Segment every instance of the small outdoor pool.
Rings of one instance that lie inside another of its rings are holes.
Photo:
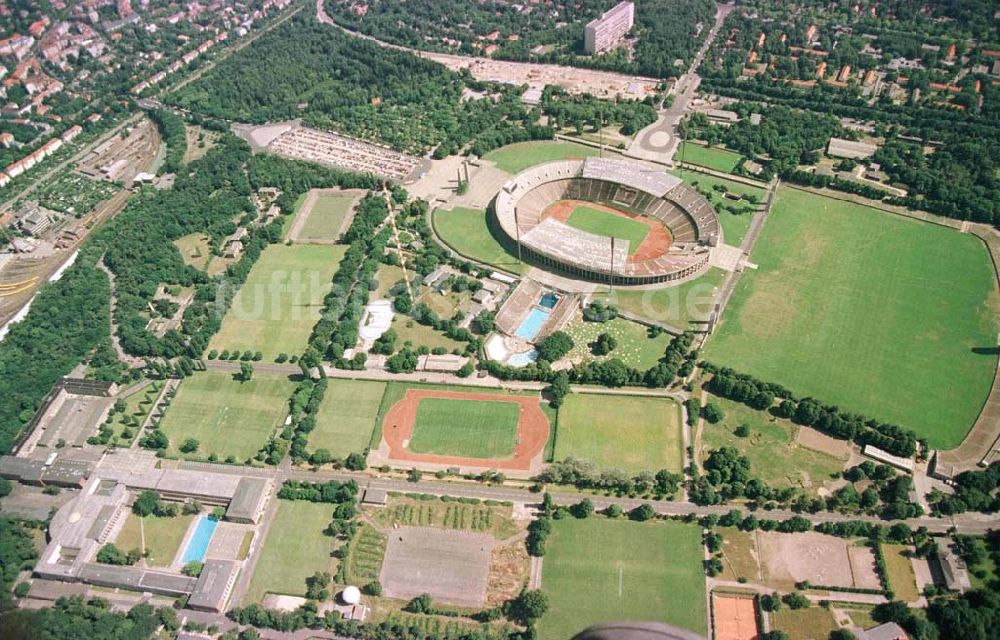
[[[537,360],[538,354],[537,350],[531,349],[530,351],[514,354],[509,357],[506,364],[515,367],[523,367]]]
[[[186,547],[182,559],[182,563],[186,564],[193,561],[203,562],[210,542],[214,532],[219,522],[210,516],[202,515],[197,523],[195,530]]]
[[[556,305],[558,303],[559,297],[555,294],[551,292],[545,292],[541,297],[538,304],[548,309],[553,309]]]
[[[534,340],[549,317],[550,313],[548,309],[533,307],[519,326],[515,333],[517,337],[530,342]]]

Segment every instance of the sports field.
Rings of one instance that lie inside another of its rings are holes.
[[[883,544],[882,549],[885,560],[890,587],[895,595],[895,600],[906,602],[915,602],[921,595],[917,587],[916,577],[911,559],[907,554],[913,550],[905,545],[891,544]]]
[[[247,592],[243,601],[243,605],[261,601],[266,592],[300,596],[304,596],[306,591],[306,579],[318,571],[335,573],[336,563],[332,556],[335,540],[323,533],[331,521],[331,506],[307,502],[278,500],[278,509],[267,534]]]
[[[699,527],[675,522],[638,522],[592,517],[582,520],[567,518],[555,521],[546,545],[547,550],[543,565],[542,589],[549,596],[550,608],[538,624],[539,637],[545,640],[564,640],[592,624],[612,620],[658,620],[703,634],[707,631],[707,614],[701,531]]]
[[[352,453],[363,453],[368,446],[385,387],[385,382],[349,380],[330,378],[317,415],[316,427],[309,435],[309,446],[312,451],[321,448],[327,449],[335,457],[342,458]]]
[[[350,212],[352,203],[356,197],[352,195],[337,195],[326,194],[318,196],[296,239],[300,242],[333,242],[339,238],[344,221]]]
[[[535,165],[559,160],[578,159],[599,155],[600,149],[593,147],[569,142],[545,141],[533,141],[512,144],[500,148],[488,153],[483,159],[495,162],[498,168],[509,173],[516,174],[527,168]]]
[[[271,360],[280,353],[299,354],[306,348],[309,336],[320,315],[324,298],[330,289],[332,276],[348,247],[341,245],[330,246],[316,245],[271,245],[266,248],[253,267],[246,281],[237,293],[223,321],[222,328],[212,339],[209,346],[215,349],[262,351],[266,360]]]
[[[623,216],[615,215],[595,208],[582,205],[577,205],[570,214],[567,224],[575,228],[597,235],[628,240],[630,253],[634,253],[649,233],[649,227],[642,223]]]
[[[147,566],[156,567],[170,566],[193,519],[194,515],[180,515],[173,517],[160,517],[153,515],[141,518],[133,513],[129,513],[121,531],[114,542],[119,549],[126,552],[136,549],[147,554],[145,560]]]
[[[510,402],[474,401],[440,398],[424,398],[419,401],[414,432],[407,448],[413,452],[479,458],[500,458],[509,457],[513,451],[520,409],[518,404]]]
[[[832,476],[842,471],[846,462],[846,450],[843,458],[807,448],[796,441],[796,435],[800,428],[787,420],[779,420],[764,412],[756,411],[742,404],[710,395],[708,400],[723,409],[725,418],[717,424],[705,423],[702,433],[701,449],[698,453],[698,459],[703,462],[712,450],[728,446],[734,447],[749,459],[753,476],[758,477],[774,488],[797,487],[814,494],[822,487],[837,482]],[[744,424],[750,428],[750,436],[744,437],[736,436],[734,432],[737,427]]]
[[[722,172],[730,173],[738,166],[742,159],[740,154],[720,148],[713,148],[697,144],[682,142],[675,155],[675,160],[691,164],[702,166]]]
[[[997,361],[994,278],[988,252],[975,236],[879,212],[867,207],[782,187],[751,259],[760,266],[742,275],[718,331],[708,342],[702,356],[708,360],[786,386],[801,396],[813,396],[842,408],[908,427],[926,438],[932,448],[952,448],[959,443],[976,418],[989,391]]]
[[[653,289],[631,288],[616,288],[610,295],[605,288],[593,294],[593,298],[616,305],[622,310],[643,318],[666,324],[681,330],[690,329],[693,322],[706,322],[712,310],[717,293],[717,289],[726,275],[725,271],[712,267],[699,277],[675,286]]]
[[[283,425],[288,401],[295,384],[286,377],[255,373],[250,382],[235,381],[232,373],[209,371],[196,373],[182,382],[161,423],[160,427],[170,440],[169,453],[179,455],[178,446],[189,437],[199,441],[200,447],[191,457],[204,458],[213,452],[223,459],[231,454],[240,462],[253,456],[266,442],[277,426]]]
[[[467,258],[495,266],[514,273],[522,274],[527,272],[528,267],[517,261],[516,257],[508,253],[490,232],[487,222],[487,213],[482,210],[459,207],[452,210],[436,209],[433,213],[433,227],[440,239],[455,251]]]
[[[793,610],[785,606],[770,614],[771,622],[771,629],[783,631],[788,634],[789,640],[811,640],[828,638],[830,633],[839,628],[832,612],[825,608],[815,605],[808,608]]]
[[[683,444],[680,409],[674,401],[664,398],[621,396],[575,393],[568,396],[560,409],[555,454],[557,461],[570,457],[588,460],[603,469],[619,469],[629,472],[666,469],[680,473],[683,465]]]
[[[612,358],[618,358],[628,365],[643,370],[651,368],[664,356],[665,350],[673,336],[664,332],[655,338],[649,338],[647,328],[643,325],[621,318],[602,323],[586,321],[579,315],[572,323],[562,329],[574,340],[574,347],[567,356],[572,359],[589,360],[598,360]],[[606,356],[594,356],[590,346],[601,333],[606,333],[615,338],[618,346]]]

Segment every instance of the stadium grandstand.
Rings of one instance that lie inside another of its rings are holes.
[[[572,277],[622,285],[637,285],[669,282],[696,276],[708,268],[711,248],[720,241],[721,228],[714,208],[703,196],[676,177],[631,161],[593,157],[585,160],[556,161],[529,168],[506,182],[494,200],[491,223],[509,249],[521,258]],[[572,220],[563,220],[553,212],[560,201],[593,203],[617,212],[624,218],[639,219],[660,232],[643,241],[641,246],[631,246],[627,239],[598,234],[573,226]]]

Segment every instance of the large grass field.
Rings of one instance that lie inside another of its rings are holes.
[[[616,215],[591,207],[583,205],[578,205],[573,210],[567,220],[567,224],[573,227],[596,235],[628,240],[630,254],[634,253],[648,234],[650,228],[642,223],[624,216]]]
[[[557,460],[573,457],[587,460],[604,469],[618,468],[628,472],[665,469],[680,473],[683,465],[683,444],[680,409],[673,400],[662,398],[575,393],[568,396],[560,410],[555,452]]]
[[[147,566],[156,567],[170,566],[194,517],[193,515],[180,515],[173,517],[160,517],[153,515],[142,518],[130,512],[114,544],[125,552],[136,549],[147,552],[146,561]]]
[[[675,155],[675,160],[705,167],[730,174],[738,166],[742,159],[740,154],[720,148],[713,148],[697,144],[682,142]]]
[[[342,226],[351,209],[351,205],[355,198],[351,195],[319,195],[298,236],[298,240],[302,242],[316,241],[325,242],[336,241],[339,237]]]
[[[407,448],[416,453],[421,453],[481,458],[503,458],[512,456],[520,410],[518,403],[500,401],[494,402],[436,398],[426,398],[419,401],[414,431]]]
[[[519,274],[527,273],[528,268],[525,264],[517,261],[516,257],[507,252],[491,233],[487,223],[487,214],[484,210],[457,207],[452,210],[436,209],[433,213],[433,226],[437,234],[444,243],[463,256]]]
[[[318,411],[315,429],[309,435],[309,445],[311,450],[323,448],[331,452],[334,457],[344,458],[351,453],[362,453],[368,447],[378,411],[385,388],[385,383],[376,381],[358,381],[331,378]]]
[[[871,208],[782,187],[751,259],[760,266],[741,277],[718,332],[709,340],[702,355],[710,361],[784,385],[803,396],[810,395],[848,410],[903,425],[927,438],[932,448],[956,447],[975,420],[990,389],[997,360],[994,348],[997,332],[994,276],[988,253],[977,238],[953,230],[878,212]]]
[[[750,461],[752,473],[774,488],[797,487],[813,493],[825,484],[833,481],[831,477],[843,470],[846,460],[804,447],[796,442],[796,434],[800,428],[787,420],[779,420],[764,412],[756,411],[744,405],[710,395],[708,400],[723,409],[725,415],[722,421],[716,424],[705,423],[702,433],[702,448],[698,454],[699,460],[704,461],[711,450],[729,446],[734,447]],[[752,434],[748,437],[735,436],[734,431],[740,424],[747,424]]]
[[[605,287],[593,294],[593,298],[614,304],[622,310],[640,317],[667,324],[680,330],[691,328],[691,323],[703,323],[707,321],[713,307],[719,286],[727,273],[719,268],[712,267],[699,277],[675,286],[654,289],[634,288],[616,288],[609,294]]]
[[[647,328],[643,325],[619,317],[606,323],[587,322],[580,315],[570,324],[562,329],[574,340],[574,347],[567,356],[572,359],[591,360],[599,360],[617,357],[630,366],[643,370],[651,368],[663,357],[667,346],[673,337],[665,332],[654,338],[649,338]],[[589,345],[602,333],[607,333],[615,338],[618,346],[606,356],[594,356]]]
[[[579,159],[599,155],[600,149],[593,147],[569,142],[553,141],[533,141],[512,144],[500,148],[488,153],[483,159],[495,162],[498,168],[509,173],[516,174],[529,167],[548,162],[560,160]]]
[[[182,382],[159,426],[170,439],[169,453],[184,456],[177,449],[186,438],[194,438],[201,444],[191,457],[204,458],[213,452],[223,459],[230,455],[241,461],[251,457],[264,445],[277,426],[282,425],[287,412],[288,400],[294,388],[294,383],[286,377],[255,373],[250,382],[235,381],[231,373],[210,371],[196,373]]]
[[[320,317],[324,298],[330,289],[332,276],[347,249],[344,245],[329,246],[319,245],[271,245],[265,249],[252,269],[246,281],[236,295],[219,331],[212,339],[209,346],[215,349],[262,351],[265,359],[270,360],[280,353],[299,354],[305,349],[313,327]]]
[[[259,603],[267,592],[299,596],[304,596],[306,591],[305,579],[320,570],[335,574],[336,562],[332,555],[335,545],[334,539],[322,533],[330,523],[332,510],[330,505],[303,502],[279,500],[278,510],[267,534],[247,592],[242,604]]]
[[[642,523],[593,517],[581,520],[569,518],[555,521],[546,545],[547,549],[543,565],[542,589],[548,596],[551,606],[538,624],[539,637],[545,640],[564,640],[594,623],[612,620],[659,620],[705,635],[707,624],[701,531],[699,527],[675,522],[656,522]]]

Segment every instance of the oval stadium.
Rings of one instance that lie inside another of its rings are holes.
[[[721,228],[714,208],[703,196],[674,176],[633,161],[593,157],[582,160],[556,161],[529,168],[505,183],[495,199],[491,219],[495,232],[514,254],[525,260],[575,278],[625,285],[639,285],[670,282],[698,276],[709,267],[710,248],[720,242]]]

